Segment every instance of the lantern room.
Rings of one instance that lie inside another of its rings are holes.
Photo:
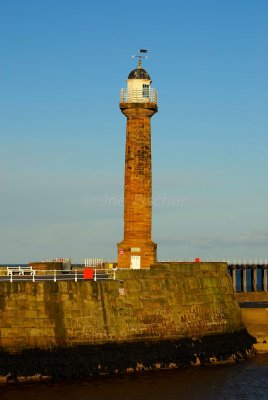
[[[120,103],[149,103],[147,102],[157,103],[157,94],[156,90],[151,88],[151,79],[149,75],[146,70],[142,68],[141,60],[139,60],[138,64],[136,69],[132,70],[129,75],[127,81],[127,89],[121,89],[120,98]]]

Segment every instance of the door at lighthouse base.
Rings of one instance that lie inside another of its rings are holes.
[[[131,256],[131,269],[140,269],[140,261],[141,257],[139,256]]]

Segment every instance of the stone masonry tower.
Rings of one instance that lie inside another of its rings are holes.
[[[137,68],[130,72],[127,82],[127,89],[121,89],[120,104],[121,112],[127,117],[125,159],[124,205],[124,240],[118,244],[118,268],[131,268],[136,269],[148,267],[156,261],[156,252],[157,246],[152,240],[151,234],[152,226],[152,179],[151,156],[151,117],[158,111],[157,102],[157,94],[156,90],[151,88],[151,79],[149,75],[142,67],[140,55]]]

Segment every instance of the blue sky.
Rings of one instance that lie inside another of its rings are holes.
[[[268,2],[260,0],[190,1],[96,2],[81,0],[10,0],[0,1],[0,263],[25,262],[56,257],[71,257],[79,262],[85,257],[116,258],[116,245],[123,237],[123,191],[125,120],[118,107],[120,88],[126,86],[127,75],[136,65],[130,56],[140,48],[149,49],[149,59],[143,63],[159,93],[159,113],[152,119],[152,145],[154,206],[153,213],[153,238],[158,244],[159,259],[200,258],[268,258],[268,188],[267,165],[268,130],[268,25]]]

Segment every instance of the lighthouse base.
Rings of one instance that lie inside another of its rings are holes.
[[[138,269],[143,268],[148,268],[157,261],[157,244],[151,241],[149,242],[140,242],[134,241],[136,242],[124,240],[117,244],[118,250],[118,268]]]

